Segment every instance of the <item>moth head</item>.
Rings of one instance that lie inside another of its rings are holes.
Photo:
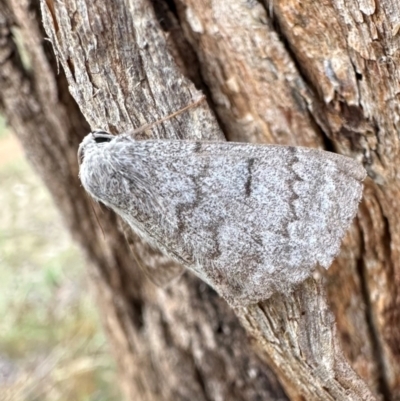
[[[109,142],[114,138],[114,135],[102,130],[94,130],[85,137],[81,143],[78,150],[78,162],[80,166],[83,162],[85,153],[88,149],[98,145],[99,144]]]

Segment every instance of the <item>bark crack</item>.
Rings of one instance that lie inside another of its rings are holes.
[[[312,82],[308,79],[307,74],[304,73],[302,66],[295,53],[292,49],[283,29],[282,29],[278,18],[273,16],[273,0],[268,6],[268,0],[256,0],[264,7],[271,22],[271,28],[275,31],[279,38],[290,59],[291,59],[299,75],[304,82],[310,92],[312,99],[309,99],[300,92],[296,92],[304,101],[307,106],[307,111],[311,121],[314,125],[316,133],[323,141],[325,149],[329,151],[334,151],[333,143],[329,137],[329,131],[330,133],[329,125],[325,120],[324,105],[319,101],[319,97],[316,95],[318,92]]]
[[[366,307],[365,312],[365,318],[373,351],[374,359],[376,363],[376,368],[378,380],[378,389],[382,396],[383,401],[389,401],[392,399],[384,362],[383,357],[383,351],[378,332],[374,322],[374,316],[372,310],[372,304],[368,287],[367,272],[362,256],[358,259],[357,268],[358,274],[360,279],[361,295],[362,298]],[[362,230],[360,228],[360,245],[361,251],[360,255],[365,255],[366,250],[365,247],[365,242]]]

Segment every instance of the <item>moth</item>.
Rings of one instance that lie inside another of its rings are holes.
[[[192,271],[211,286],[233,306],[244,306],[267,299],[276,292],[286,293],[292,290],[294,286],[309,277],[318,264],[328,269],[339,250],[342,238],[353,220],[362,196],[362,182],[366,176],[364,168],[351,158],[317,149],[287,146],[224,142],[138,139],[129,134],[114,136],[104,131],[94,131],[86,136],[79,147],[80,177],[83,186],[92,197],[112,209],[123,218],[138,235]]]

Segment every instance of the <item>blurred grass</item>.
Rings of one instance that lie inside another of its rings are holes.
[[[83,259],[67,233],[46,189],[22,156],[18,145],[13,138],[3,130],[4,124],[0,119],[0,148],[7,149],[7,157],[0,158],[0,355],[0,399],[18,401],[62,401],[66,400],[87,401],[109,401],[121,399],[116,380],[115,369],[108,351],[106,341],[101,329],[96,309],[87,285]]]

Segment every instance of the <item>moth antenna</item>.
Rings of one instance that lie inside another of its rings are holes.
[[[191,108],[196,106],[202,102],[206,99],[204,95],[200,99],[195,102],[190,104],[175,112],[163,118],[151,123],[142,126],[133,130],[126,131],[124,134],[129,135],[133,135],[144,131],[172,118],[182,113]]]

